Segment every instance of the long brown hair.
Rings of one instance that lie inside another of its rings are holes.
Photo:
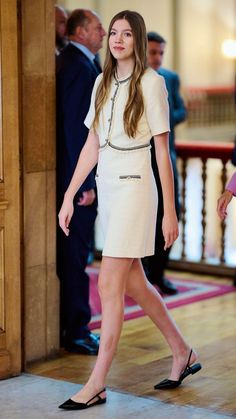
[[[125,10],[115,15],[112,19],[109,26],[108,35],[106,55],[103,72],[103,78],[97,89],[95,103],[96,115],[94,121],[94,127],[96,128],[101,110],[108,96],[111,84],[112,78],[114,75],[116,67],[116,60],[111,53],[109,47],[109,36],[114,23],[118,20],[125,19],[127,20],[131,27],[134,39],[134,67],[132,77],[130,82],[128,99],[124,113],[124,126],[126,134],[130,137],[134,137],[137,131],[138,123],[144,111],[144,103],[141,85],[141,78],[147,67],[147,60],[146,56],[147,46],[147,39],[145,23],[142,17],[139,13],[133,11]]]

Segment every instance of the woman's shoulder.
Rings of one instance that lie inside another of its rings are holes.
[[[100,73],[97,77],[95,81],[96,82],[94,83],[98,85],[101,81],[103,77],[103,73]]]
[[[142,82],[143,87],[148,88],[148,87],[151,88],[156,85],[162,86],[164,79],[161,75],[159,75],[156,71],[149,67],[145,70],[145,71],[142,77],[141,84]]]
[[[103,77],[103,73],[100,73],[95,80],[93,88],[93,94],[94,96],[96,92],[101,81]]]

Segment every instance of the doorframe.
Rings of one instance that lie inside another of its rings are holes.
[[[21,333],[22,319],[21,310],[22,306],[21,283],[22,276],[21,271],[21,197],[20,186],[21,178],[20,155],[19,78],[18,41],[18,29],[17,0],[0,0],[0,22],[1,44],[0,50],[1,56],[1,84],[2,120],[2,139],[3,147],[2,151],[3,173],[3,178],[0,182],[0,222],[3,226],[2,241],[4,266],[2,266],[4,294],[2,295],[3,305],[3,330],[0,334],[0,378],[5,378],[20,374],[22,367],[22,340]]]

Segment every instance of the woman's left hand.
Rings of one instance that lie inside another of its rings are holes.
[[[174,211],[173,213],[164,215],[162,223],[162,229],[165,242],[164,249],[165,250],[167,250],[167,248],[171,247],[174,242],[177,238],[179,234],[178,223],[177,217]]]

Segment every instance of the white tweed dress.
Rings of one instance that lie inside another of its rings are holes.
[[[117,81],[114,77],[108,99],[100,115],[98,126],[96,130],[99,137],[100,146],[96,178],[98,194],[98,211],[104,238],[103,255],[113,257],[140,258],[154,254],[155,233],[158,199],[156,186],[151,166],[150,141],[152,136],[169,131],[169,113],[166,89],[164,79],[151,69],[147,69],[141,80],[144,99],[145,111],[138,125],[138,129],[135,138],[129,138],[124,130],[123,115],[128,96],[130,78]],[[100,73],[95,83],[92,95],[90,108],[84,124],[90,129],[95,115],[94,101],[97,88],[102,78]]]

